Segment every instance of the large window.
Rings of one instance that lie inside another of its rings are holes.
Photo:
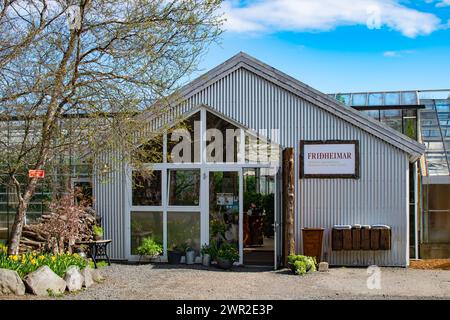
[[[200,162],[200,112],[198,112],[187,119],[179,123],[173,128],[172,127],[167,136],[167,147],[168,151],[167,156],[168,162],[177,163],[196,163]]]
[[[132,184],[132,206],[161,206],[161,171],[141,172],[133,171]]]
[[[163,243],[163,212],[137,212],[131,211],[131,254],[137,254],[136,250],[145,238],[151,238],[158,243],[162,245]]]
[[[236,126],[225,120],[207,111],[207,114],[206,152],[207,162],[219,163],[224,162],[238,162],[239,158],[239,150],[240,130]]]
[[[198,254],[200,250],[200,212],[168,212],[167,218],[168,240],[168,245],[169,249],[174,246],[180,247],[181,246],[187,246],[193,248]]]
[[[169,206],[198,206],[200,201],[200,169],[189,170],[191,169],[183,169],[181,170],[169,170],[168,178],[169,194]]]

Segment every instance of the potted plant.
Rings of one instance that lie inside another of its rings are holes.
[[[188,246],[185,250],[185,260],[186,264],[190,265],[195,263],[195,250],[192,248]]]
[[[204,244],[201,249],[202,261],[203,266],[209,267],[211,262],[211,254],[212,248],[208,245]]]
[[[151,259],[157,257],[161,255],[163,251],[163,249],[162,245],[154,241],[151,237],[146,237],[148,238],[144,238],[141,244],[136,250],[136,251],[140,256],[139,262],[140,262],[142,257],[145,256],[149,257]]]
[[[99,241],[97,240],[102,240],[103,236],[103,229],[102,227],[98,225],[94,225],[93,228],[94,240]]]
[[[239,260],[239,255],[238,251],[234,245],[227,243],[223,243],[217,251],[216,255],[216,259],[217,265],[219,268],[226,269],[230,269],[233,265],[233,263]]]
[[[169,248],[168,253],[168,263],[171,264],[180,264],[183,253],[183,252],[178,246],[174,245],[173,245]]]

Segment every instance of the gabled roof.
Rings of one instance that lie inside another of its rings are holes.
[[[188,98],[224,77],[238,69],[243,68],[286,90],[340,118],[392,145],[406,152],[410,157],[411,162],[415,161],[425,152],[425,146],[387,126],[376,120],[370,118],[359,111],[346,107],[345,105],[333,98],[270,66],[245,53],[241,52],[197,78],[177,91],[176,95],[183,100]]]

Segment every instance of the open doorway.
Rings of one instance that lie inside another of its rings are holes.
[[[275,234],[274,230],[275,216],[275,177],[274,170],[270,168],[251,168],[243,170],[244,191],[243,200],[244,204],[243,221],[243,263],[246,265],[261,265],[273,266],[275,253]]]

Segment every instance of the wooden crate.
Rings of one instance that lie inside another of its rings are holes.
[[[380,248],[380,229],[371,229],[370,231],[371,239],[370,244],[371,242],[371,250],[379,250]]]
[[[361,228],[353,228],[351,229],[352,233],[352,250],[360,250],[361,248]]]
[[[361,231],[361,250],[371,250],[371,229],[366,228],[362,228]]]
[[[339,229],[334,229],[333,227],[332,232],[332,250],[337,251],[341,251],[343,248],[343,230]]]
[[[352,250],[352,230],[350,229],[344,229],[343,232],[343,250]]]
[[[391,248],[391,229],[380,229],[380,243],[379,250],[390,250]]]

